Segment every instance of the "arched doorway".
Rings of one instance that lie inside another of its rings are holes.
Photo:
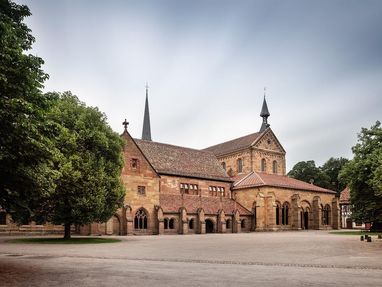
[[[214,233],[214,224],[212,220],[208,219],[205,220],[206,228],[206,233]]]
[[[113,228],[113,235],[121,235],[120,230],[120,221],[118,217],[117,216],[113,216],[113,222],[112,220]]]

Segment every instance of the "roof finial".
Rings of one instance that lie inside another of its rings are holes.
[[[148,94],[148,89],[149,87],[147,81],[145,86],[146,90],[146,98],[145,105],[144,118],[142,134],[142,139],[145,140],[151,141],[152,140],[151,137],[150,118],[149,113]]]
[[[267,119],[270,115],[269,111],[268,110],[266,99],[266,87],[264,87],[264,96],[263,103],[260,115],[263,119],[262,126],[261,124],[260,132],[262,132],[267,128],[270,126],[267,121]]]
[[[127,131],[127,127],[129,124],[129,122],[127,122],[126,118],[122,124],[124,125],[124,130]]]

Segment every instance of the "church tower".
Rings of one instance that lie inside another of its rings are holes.
[[[142,135],[142,140],[152,141],[151,137],[150,118],[149,112],[148,95],[148,85],[146,82],[146,97],[145,106],[144,117]]]
[[[265,94],[264,93],[264,98],[262,107],[260,115],[263,119],[262,126],[261,124],[260,132],[262,132],[267,128],[270,126],[267,120],[270,115],[270,114],[268,110],[267,103],[265,98]]]

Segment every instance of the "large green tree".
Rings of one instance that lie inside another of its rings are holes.
[[[59,154],[55,159],[55,167],[61,176],[55,181],[56,188],[41,205],[40,214],[47,220],[57,224],[63,224],[65,228],[65,238],[70,238],[70,228],[72,224],[86,224],[97,221],[104,222],[110,218],[123,201],[124,192],[120,177],[123,162],[122,157],[122,147],[123,143],[119,135],[112,131],[106,121],[106,116],[96,108],[88,107],[68,91],[62,94],[50,93],[49,97],[54,102],[49,115],[49,119],[58,124],[59,133],[55,141]]]
[[[381,124],[378,120],[370,129],[362,128],[361,132],[358,136],[358,143],[352,149],[354,158],[345,165],[340,174],[340,179],[350,187],[350,201],[353,206],[352,215],[354,220],[373,223],[372,229],[377,229],[382,230],[382,142],[382,131]]]
[[[0,0],[0,135],[0,206],[12,215],[13,219],[21,222],[33,215],[33,207],[39,198],[49,193],[54,187],[54,180],[57,174],[52,168],[52,159],[55,149],[51,140],[54,130],[50,122],[45,117],[51,103],[42,93],[43,82],[49,77],[41,68],[43,62],[41,58],[28,54],[34,40],[30,30],[23,21],[30,13],[28,6],[18,5],[7,0]]]
[[[318,186],[325,188],[330,188],[330,180],[329,176],[322,172],[320,168],[316,166],[315,162],[312,160],[308,160],[310,161],[301,161],[294,165],[291,171],[289,171],[288,176],[296,179],[310,183],[313,183]]]

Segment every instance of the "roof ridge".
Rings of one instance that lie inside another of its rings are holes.
[[[158,142],[154,141],[150,141],[141,139],[133,139],[136,140],[145,142],[149,144],[158,144],[164,146],[172,147],[182,149],[190,150],[204,153],[213,154],[212,152],[203,150],[204,149],[199,149],[187,147],[181,146],[165,143]]]
[[[259,134],[263,132],[253,132],[255,133],[251,133],[246,135],[231,139],[231,140],[224,141],[224,142],[213,145],[203,149],[204,150],[215,147],[220,145],[225,144],[229,142],[244,138],[255,134]]]

